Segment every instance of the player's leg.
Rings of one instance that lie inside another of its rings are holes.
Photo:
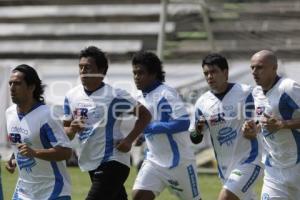
[[[97,169],[90,172],[89,172],[91,177],[92,183],[92,185],[89,192],[87,197],[86,200],[96,200],[100,198],[101,196],[101,199],[120,200],[127,200],[127,196],[126,191],[124,187],[124,184],[129,174],[130,168],[127,166],[123,164],[116,161],[109,161],[109,162],[101,164]]]
[[[133,200],[152,200],[156,198],[165,187],[163,180],[164,175],[162,171],[161,167],[158,166],[146,160],[145,159],[140,169],[135,181],[133,188]]]
[[[251,164],[244,164],[237,166],[233,171],[232,169],[231,173],[228,178],[225,182],[223,188],[220,193],[218,200],[253,200],[257,199],[255,194],[253,191],[254,187],[263,173],[263,171],[261,167],[257,165]]]
[[[221,192],[219,194],[218,200],[240,200],[240,198],[234,194],[234,193],[227,189],[223,188],[222,188]]]
[[[172,193],[179,197],[182,200],[187,200],[185,199],[194,200],[201,200],[201,198],[198,180],[195,162],[188,162],[190,163],[185,163],[171,169],[168,169],[167,174],[168,172],[169,176],[166,183],[170,189]]]
[[[300,181],[300,165],[296,165],[296,166],[288,168],[281,169],[272,167],[266,166],[265,170],[265,174],[263,187],[261,197],[262,200],[298,200],[300,195],[299,183]]]

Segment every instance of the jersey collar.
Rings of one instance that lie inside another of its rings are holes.
[[[158,87],[162,84],[160,81],[155,81],[154,84],[153,84],[145,89],[143,90],[142,91],[144,97],[149,93]]]
[[[92,91],[87,90],[83,87],[85,93],[89,96],[96,91],[102,88],[105,84],[106,83],[102,82],[99,87]]]
[[[19,119],[20,120],[24,119],[22,118],[24,117],[29,113],[36,109],[37,108],[42,105],[46,105],[42,102],[37,102],[39,103],[34,104],[32,108],[27,112],[26,113],[18,112],[17,110],[17,112]]]

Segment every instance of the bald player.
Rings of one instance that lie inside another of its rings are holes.
[[[300,111],[300,85],[292,79],[281,77],[277,74],[278,65],[277,64],[277,58],[272,51],[263,50],[254,54],[251,59],[251,66],[252,74],[257,85],[254,89],[253,94],[256,113],[260,123],[260,127],[255,125],[254,121],[248,121],[243,125],[244,134],[248,137],[252,134],[254,135],[259,132],[258,137],[261,137],[265,152],[263,158],[265,166],[265,173],[261,200],[297,200],[300,196],[300,189],[299,185],[300,181]]]

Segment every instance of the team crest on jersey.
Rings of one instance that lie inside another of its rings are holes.
[[[232,144],[234,139],[235,139],[237,135],[237,131],[233,129],[230,127],[225,127],[220,130],[217,138],[221,146],[222,146],[225,142],[228,146]]]
[[[84,119],[88,119],[88,109],[86,108],[75,108],[74,113],[73,111],[75,118],[77,117],[80,117]]]
[[[211,125],[213,126],[223,123],[225,123],[225,113],[223,112],[221,113],[219,113],[211,116],[209,120]]]
[[[262,107],[257,107],[256,109],[256,113],[259,117],[260,116],[264,113],[265,109],[265,107],[261,106]]]
[[[269,194],[265,193],[263,193],[262,198],[262,200],[270,200]]]
[[[8,136],[8,140],[13,144],[22,143],[22,139],[21,141],[22,137],[21,139],[21,134],[17,133],[10,133]]]

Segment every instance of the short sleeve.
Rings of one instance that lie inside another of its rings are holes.
[[[42,125],[40,129],[40,133],[41,141],[43,145],[45,148],[49,148],[57,146],[59,146],[71,148],[70,141],[64,131],[61,121],[52,119],[50,116],[49,119],[43,124]]]

